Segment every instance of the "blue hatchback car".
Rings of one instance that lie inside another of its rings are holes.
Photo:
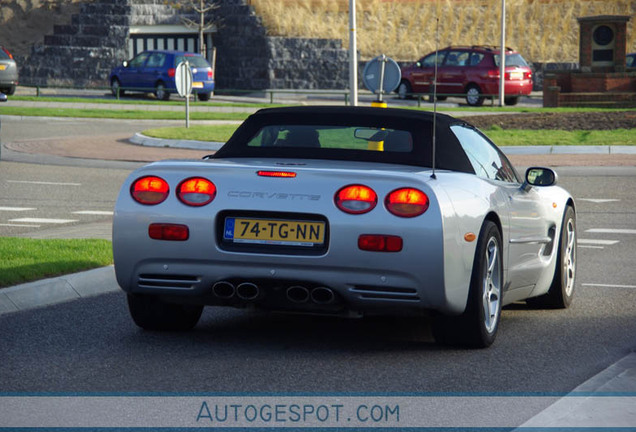
[[[171,93],[176,93],[175,74],[177,65],[184,60],[189,62],[193,75],[193,81],[192,90],[201,101],[208,101],[215,86],[213,69],[206,59],[199,54],[180,51],[155,50],[142,52],[129,61],[124,61],[121,66],[113,68],[109,76],[109,82],[113,95],[123,95],[125,91],[138,92],[153,92],[159,100],[168,100]]]

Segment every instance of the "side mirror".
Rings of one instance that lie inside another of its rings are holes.
[[[557,176],[556,172],[548,168],[536,167],[531,167],[526,170],[525,177],[525,181],[523,187],[524,189],[528,189],[528,186],[540,186],[542,187],[555,185],[557,182]]]
[[[0,92],[0,102],[6,102],[8,99],[7,95],[3,93]]]
[[[422,66],[421,62],[419,60],[417,63],[416,61],[416,66],[419,68],[423,67]]]

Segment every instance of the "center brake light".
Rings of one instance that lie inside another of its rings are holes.
[[[373,189],[363,185],[356,184],[346,186],[338,190],[334,198],[336,206],[342,211],[349,214],[362,214],[371,211],[377,204],[377,195]]]
[[[393,191],[385,198],[385,205],[388,211],[396,216],[408,218],[418,216],[424,213],[428,209],[430,202],[428,196],[423,192],[414,188],[401,188]]]
[[[169,186],[167,182],[160,177],[152,176],[146,176],[135,180],[131,186],[131,195],[136,202],[146,205],[155,205],[164,201],[169,196]]]
[[[177,195],[180,201],[186,205],[198,207],[206,205],[215,199],[217,190],[215,184],[205,178],[197,177],[193,177],[185,180],[180,183],[177,189]]]
[[[269,171],[259,170],[261,171],[257,171],[257,175],[265,177],[291,178],[295,178],[297,174],[295,172],[283,171]]]

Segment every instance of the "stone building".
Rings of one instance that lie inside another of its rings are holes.
[[[79,14],[73,15],[70,23],[55,26],[53,34],[45,36],[43,43],[35,45],[31,54],[21,62],[20,77],[22,85],[85,87],[108,87],[107,79],[111,68],[147,49],[170,49],[198,51],[198,29],[185,26],[182,19],[185,12],[171,7],[163,0],[95,0],[82,4]],[[204,34],[206,46],[216,48],[216,86],[218,90],[252,90],[293,88],[298,89],[342,89],[348,87],[348,53],[338,40],[272,37],[267,35],[261,20],[244,0],[219,0],[219,8],[214,11],[221,23]],[[211,49],[205,54],[211,58]],[[194,20],[197,16],[185,15]]]

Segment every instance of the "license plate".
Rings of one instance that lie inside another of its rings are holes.
[[[192,85],[193,88],[203,88],[203,82],[193,82]]]
[[[298,246],[314,246],[324,244],[325,228],[325,222],[301,221],[287,220],[240,218],[229,217],[225,219],[224,232],[224,239],[230,241],[237,243],[268,244],[275,245]]]
[[[4,70],[8,67],[6,65],[0,65],[0,70]]]
[[[513,80],[522,80],[524,75],[523,72],[511,72],[510,75],[510,79]]]

